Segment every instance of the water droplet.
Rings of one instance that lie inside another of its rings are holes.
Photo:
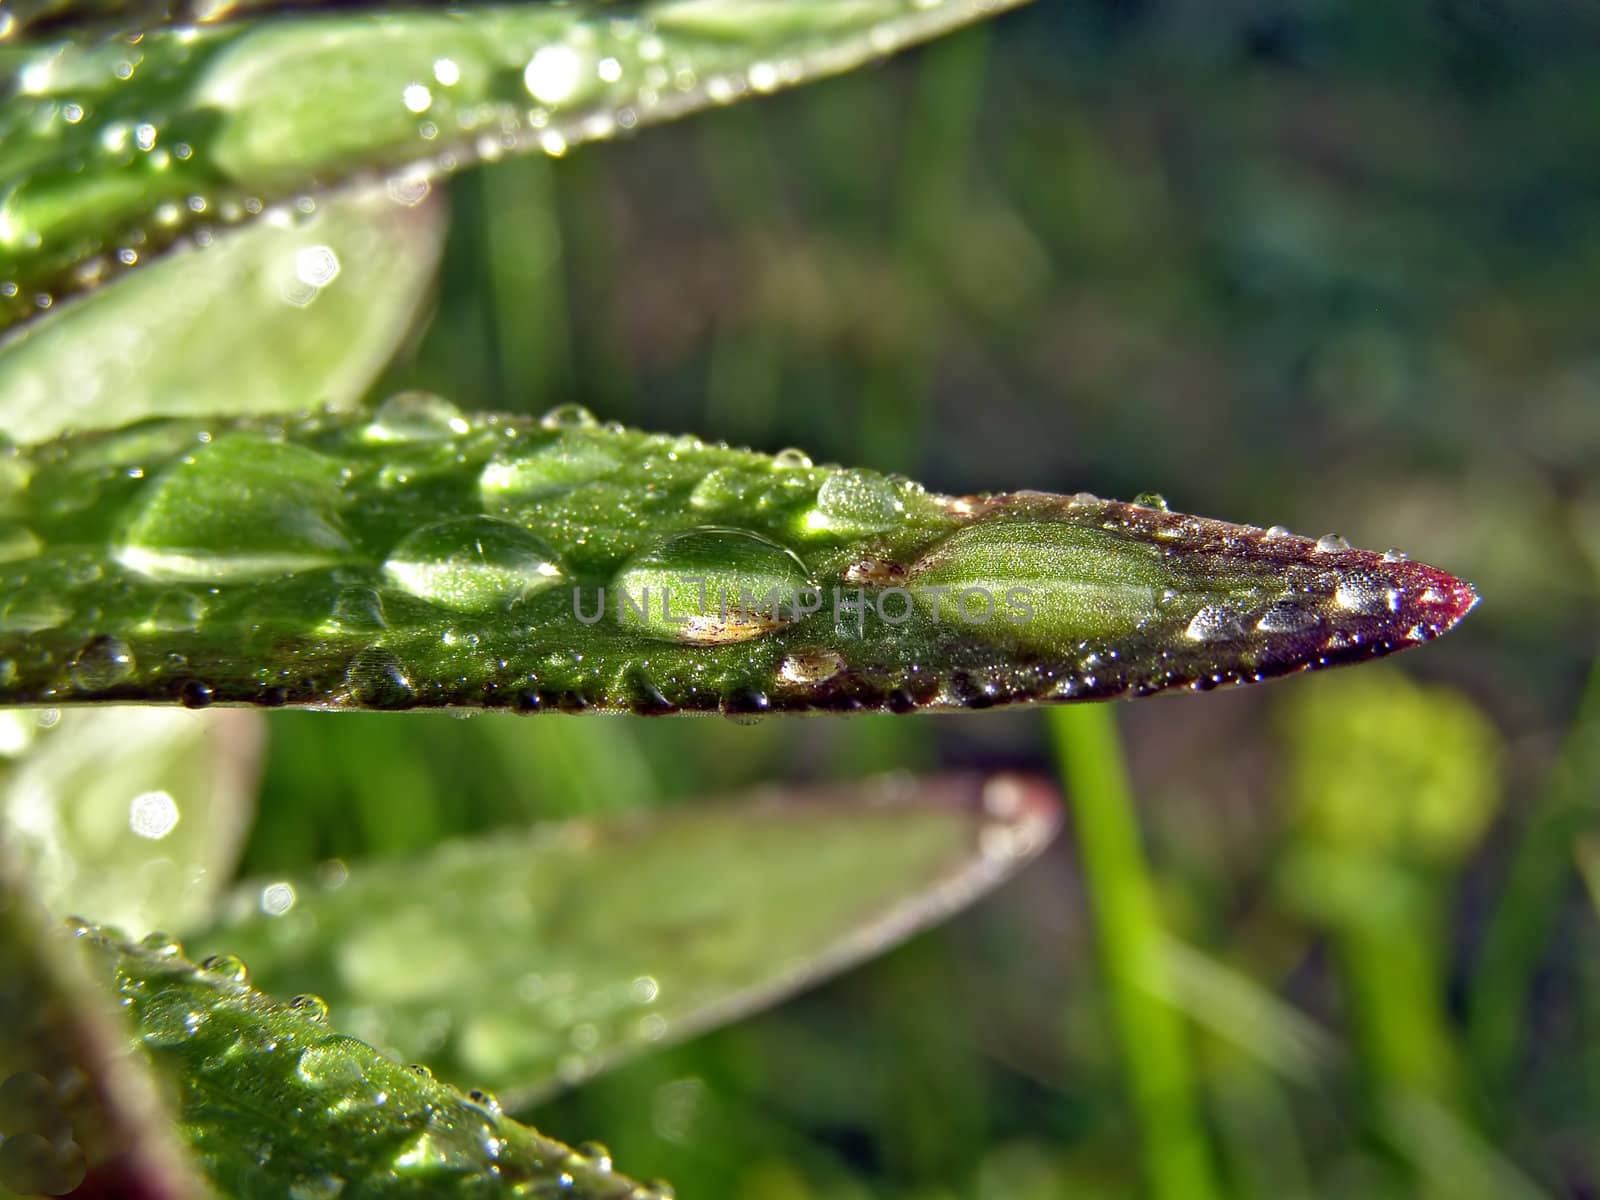
[[[1376,572],[1353,572],[1341,578],[1334,592],[1334,602],[1345,610],[1361,615],[1373,616],[1398,612],[1400,607],[1401,591],[1386,577]]]
[[[157,931],[148,934],[140,940],[139,945],[142,950],[156,957],[167,958],[181,957],[185,952],[181,942],[164,932]]]
[[[224,953],[207,957],[200,965],[202,970],[219,981],[236,985],[248,984],[249,974],[245,963],[236,955]]]
[[[1164,512],[1170,511],[1168,503],[1165,497],[1159,493],[1151,491],[1145,491],[1136,496],[1132,502],[1136,506],[1148,508]]]
[[[631,559],[616,578],[608,602],[619,622],[667,639],[691,644],[714,645],[744,641],[771,631],[821,607],[822,595],[809,578],[804,563],[792,551],[758,534],[738,529],[708,527],[673,536]]]
[[[493,1116],[498,1118],[502,1113],[502,1108],[497,1098],[490,1092],[479,1089],[475,1089],[468,1092],[466,1097],[469,1102]]]
[[[773,457],[773,466],[779,470],[811,469],[814,464],[809,455],[797,448],[790,447],[779,450]]]
[[[68,620],[73,611],[57,596],[41,589],[24,589],[13,594],[0,605],[0,631],[6,632],[31,634],[58,627]]]
[[[847,470],[829,476],[819,488],[816,507],[807,518],[806,529],[856,535],[879,532],[891,528],[900,518],[903,508],[887,479],[870,472]]]
[[[326,1024],[329,1018],[329,1006],[323,998],[314,994],[307,993],[294,996],[288,1001],[289,1007],[310,1020],[319,1024]]]
[[[1264,537],[1269,540],[1276,540],[1290,538],[1294,536],[1290,530],[1285,526],[1281,525],[1272,525],[1265,530]]]
[[[412,532],[396,547],[383,566],[387,578],[416,597],[455,611],[480,612],[503,610],[561,582],[563,573],[552,550],[532,533],[512,522],[483,515],[440,521]]]
[[[346,682],[353,699],[363,706],[381,709],[407,708],[415,698],[415,692],[408,674],[400,660],[393,652],[381,647],[368,647],[359,652],[352,660],[346,672]]]
[[[457,406],[440,396],[422,390],[409,390],[393,394],[379,405],[362,435],[369,442],[396,443],[443,440],[469,432],[470,426]]]
[[[154,996],[139,1012],[139,1033],[144,1042],[157,1046],[179,1045],[191,1038],[206,1022],[206,1014],[191,1007],[191,997],[181,994]]]
[[[342,1090],[356,1088],[365,1082],[365,1071],[359,1056],[369,1051],[362,1043],[343,1035],[334,1035],[306,1048],[301,1052],[296,1067],[296,1075],[309,1086],[321,1090]]]
[[[106,690],[130,678],[136,670],[136,662],[132,651],[124,641],[108,635],[101,635],[91,640],[81,648],[71,664],[70,671],[72,682],[79,690],[92,692]]]
[[[489,503],[511,499],[534,499],[559,493],[615,473],[622,465],[622,457],[615,447],[591,437],[565,437],[519,457],[500,457],[489,463],[480,475],[479,486]]]
[[[594,414],[584,406],[575,403],[553,407],[540,418],[540,427],[551,430],[597,429],[601,424]]]
[[[607,1173],[613,1170],[613,1161],[610,1149],[602,1142],[595,1140],[581,1142],[576,1148],[577,1154],[593,1169],[603,1173]]]
[[[179,462],[147,488],[116,557],[127,568],[152,578],[206,582],[274,576],[336,563],[354,554],[339,526],[341,464],[308,448],[245,434],[219,437]]]
[[[181,589],[168,589],[158,594],[152,603],[149,613],[139,627],[146,632],[194,632],[199,628],[206,611],[206,600],[193,592]]]
[[[8,522],[0,522],[0,563],[16,562],[35,557],[42,550],[42,544],[35,533],[23,526]]]
[[[352,585],[341,589],[334,600],[328,620],[328,625],[340,630],[352,632],[377,633],[388,627],[381,596],[377,590],[368,586]]]
[[[820,648],[798,651],[785,656],[779,664],[779,676],[787,682],[797,684],[814,684],[831,678],[845,668],[844,659],[834,651]]]
[[[1382,554],[1382,560],[1387,563],[1397,563],[1410,561],[1407,553],[1397,548],[1389,548]]]
[[[1316,551],[1320,553],[1332,553],[1346,551],[1351,549],[1350,543],[1340,535],[1331,533],[1323,535],[1317,539],[1315,546]]]
[[[1236,639],[1245,636],[1245,628],[1240,614],[1223,605],[1212,604],[1202,607],[1191,620],[1185,631],[1186,637],[1197,642],[1206,643]]]
[[[690,495],[690,504],[696,508],[706,510],[737,508],[746,504],[750,492],[748,474],[736,468],[716,468],[702,478]]]
[[[1317,625],[1319,618],[1315,611],[1295,602],[1285,600],[1275,602],[1267,608],[1257,622],[1257,629],[1269,633],[1293,633],[1303,631]]]

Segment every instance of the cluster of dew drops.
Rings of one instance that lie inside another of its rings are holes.
[[[330,1095],[329,1113],[342,1114],[362,1106],[380,1108],[390,1101],[386,1090],[367,1093],[366,1073],[351,1051],[363,1047],[352,1039],[328,1032],[299,1049],[294,1075],[304,1086]],[[432,1097],[421,1102],[429,1123],[396,1157],[396,1169],[436,1161],[445,1154],[445,1165],[483,1169],[498,1176],[512,1167],[501,1162],[507,1141],[499,1135],[503,1109],[492,1093],[476,1089],[464,1093],[459,1101],[483,1123],[477,1162],[454,1161],[452,1150],[433,1135],[448,1131],[438,1122],[451,1120]],[[613,1174],[612,1154],[603,1143],[587,1140],[553,1164],[554,1176],[511,1188],[513,1195],[565,1194],[576,1188],[580,1177],[607,1177]],[[177,996],[172,1004],[145,1003],[137,1019],[143,1042],[154,1047],[176,1046],[198,1035],[208,1015]],[[68,928],[78,936],[155,960],[183,961],[183,945],[164,932],[151,932],[131,947],[119,945],[118,932],[69,917]],[[243,993],[251,987],[248,968],[236,954],[218,954],[205,958],[195,969],[196,975],[221,993]],[[318,1031],[330,1029],[330,1005],[314,993],[293,996],[282,1006]],[[344,1181],[333,1176],[316,1176],[296,1191],[332,1200],[343,1190]],[[628,1200],[673,1200],[674,1190],[663,1180],[625,1192]],[[136,995],[145,987],[142,978],[124,978],[121,1007],[137,1009]],[[445,1091],[425,1065],[412,1063],[405,1068],[425,1086]],[[270,1053],[278,1048],[278,1040],[266,1040],[254,1047]],[[289,1027],[278,1034],[286,1041],[295,1038],[298,1032]]]

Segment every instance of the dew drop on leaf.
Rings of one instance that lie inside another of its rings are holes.
[[[554,407],[544,413],[540,420],[541,427],[550,430],[598,429],[601,424],[593,413],[584,406],[576,404],[568,404]]]
[[[879,532],[891,528],[898,520],[903,509],[888,481],[881,476],[866,471],[846,470],[829,476],[819,488],[816,507],[807,519],[807,529],[855,535]]]
[[[381,443],[399,443],[442,440],[467,433],[470,427],[459,408],[444,398],[432,393],[418,390],[408,390],[391,395],[378,406],[364,432],[365,440]]]
[[[288,1002],[290,1008],[318,1024],[325,1024],[329,1018],[329,1007],[326,1001],[314,994],[307,993],[294,996]]]
[[[708,527],[673,536],[629,560],[616,578],[606,606],[621,624],[673,641],[704,646],[746,641],[772,631],[821,606],[821,597],[797,554],[776,542],[747,530]]]
[[[1303,631],[1317,625],[1319,618],[1315,611],[1295,601],[1281,600],[1269,605],[1257,622],[1257,628],[1263,632],[1272,633],[1294,633]]]
[[[398,544],[384,564],[384,573],[392,583],[414,596],[444,608],[466,612],[501,611],[561,582],[564,574],[553,551],[537,537],[513,522],[485,516],[469,516],[433,523],[414,531]]]
[[[773,465],[775,469],[784,470],[809,469],[814,465],[810,456],[801,449],[790,447],[779,450],[773,457]]]
[[[415,699],[415,692],[409,675],[397,656],[392,651],[379,647],[368,647],[357,653],[346,670],[346,682],[354,699],[362,704],[376,708],[405,708]]]
[[[238,956],[224,953],[207,957],[200,965],[202,970],[216,979],[230,984],[243,985],[248,983],[249,975],[247,966]]]
[[[1315,546],[1316,551],[1320,553],[1333,553],[1345,551],[1351,549],[1350,543],[1344,538],[1338,534],[1328,533],[1317,539]]]
[[[132,650],[120,639],[105,634],[91,640],[82,647],[71,663],[70,674],[74,686],[84,691],[102,691],[128,679],[134,674],[137,665]]]
[[[615,448],[591,437],[564,437],[524,455],[499,457],[490,462],[480,474],[479,486],[486,503],[491,505],[513,500],[529,500],[557,494],[575,487],[614,474],[622,465],[622,458]]]

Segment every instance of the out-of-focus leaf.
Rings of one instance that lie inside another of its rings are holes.
[[[388,708],[472,706],[642,712],[962,709],[1023,702],[1092,700],[1244,682],[1380,655],[1428,641],[1453,627],[1477,602],[1470,585],[1398,555],[1169,512],[1157,497],[1143,505],[1031,492],[954,498],[869,471],[814,466],[797,450],[770,456],[600,424],[583,409],[559,408],[538,421],[491,414],[468,417],[440,397],[403,392],[372,412],[283,421],[169,421],[50,443],[0,461],[0,702],[184,701]]]
[[[635,1051],[685,1036],[774,1002],[801,986],[870,956],[966,903],[1004,878],[1047,842],[1059,823],[1055,799],[1046,787],[1010,777],[891,778],[820,794],[772,792],[738,807],[711,806],[545,826],[531,832],[449,845],[427,860],[371,863],[312,880],[270,882],[243,891],[233,920],[190,939],[192,945],[235,952],[249,960],[266,987],[315,991],[331,1001],[335,1026],[427,1062],[446,1077],[515,1093],[519,1102],[602,1068]]]
[[[90,931],[115,975],[115,989],[152,1064],[177,1090],[177,1127],[220,1194],[239,1200],[317,1197],[569,1197],[573,1200],[660,1200],[662,1194],[619,1175],[603,1149],[573,1150],[503,1116],[494,1098],[478,1091],[465,1097],[419,1069],[403,1066],[361,1042],[328,1029],[326,1007],[313,995],[279,1003],[249,986],[246,965],[228,955],[195,966],[183,958],[181,947],[158,936],[134,945]]]
[[[444,205],[436,199],[400,204],[383,188],[327,198],[311,216],[265,220],[244,229],[219,233],[205,248],[192,243],[119,284],[53,310],[0,344],[0,432],[17,443],[37,442],[69,430],[112,428],[154,416],[245,414],[347,405],[359,399],[407,331],[428,291],[442,238]]]
[[[262,729],[260,715],[237,711],[196,713],[148,708],[122,707],[49,714],[50,725],[38,732],[25,758],[0,776],[0,812],[19,853],[28,861],[38,897],[52,912],[74,913],[141,932],[202,920],[231,876],[251,810]]]
[[[0,47],[0,77],[9,76],[13,93],[0,114],[0,322],[17,320],[206,224],[230,223],[363,173],[405,170],[402,192],[467,163],[530,150],[560,155],[571,145],[850,68],[1019,0],[648,0],[640,5],[523,3],[450,10],[416,8],[387,12],[319,13],[201,26],[160,27],[125,37],[54,40]]]
[[[82,1195],[126,1196],[133,1200],[198,1200],[206,1194],[194,1177],[174,1137],[167,1109],[142,1063],[127,1054],[127,1033],[85,964],[74,938],[51,925],[34,900],[21,866],[0,828],[0,1198],[38,1194],[61,1195],[83,1186]]]

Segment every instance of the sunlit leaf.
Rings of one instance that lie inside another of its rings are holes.
[[[774,456],[600,425],[583,410],[559,409],[539,421],[496,415],[466,416],[441,398],[407,392],[369,413],[279,422],[167,421],[52,443],[1,459],[0,702],[167,701],[380,708],[471,706],[632,712],[957,709],[1039,701],[1089,700],[1243,682],[1390,653],[1432,639],[1452,627],[1477,601],[1468,584],[1399,556],[1169,512],[1163,507],[1030,492],[954,499],[869,471],[814,466],[796,450]]]
[[[117,995],[134,1024],[138,1041],[177,1094],[177,1127],[220,1194],[240,1200],[256,1197],[525,1197],[558,1195],[576,1200],[651,1200],[661,1194],[617,1174],[603,1149],[573,1150],[503,1116],[494,1098],[478,1091],[466,1096],[328,1027],[326,1007],[314,995],[278,1002],[249,986],[246,964],[226,955],[195,966],[183,958],[180,946],[156,936],[133,945],[91,931],[88,936],[110,961]]]
[[[457,1082],[486,1084],[523,1100],[559,1082],[580,1079],[630,1053],[688,1035],[776,1001],[804,984],[871,956],[966,903],[1004,878],[1047,842],[1059,821],[1055,800],[1046,788],[1010,777],[891,778],[820,794],[772,792],[739,807],[712,806],[558,825],[447,846],[430,859],[360,864],[306,880],[260,883],[242,892],[234,920],[189,940],[200,948],[232,951],[249,960],[266,987],[316,991],[332,1004],[334,1026],[392,1047]]]
[[[66,431],[111,428],[154,416],[303,410],[315,405],[346,406],[359,398],[385,364],[426,299],[443,232],[443,203],[431,200],[401,205],[380,189],[330,197],[311,216],[269,221],[218,234],[204,249],[193,244],[108,288],[56,308],[0,344],[0,432],[15,442],[37,442]]]
[[[167,1108],[143,1065],[126,1053],[126,1031],[67,930],[56,928],[36,904],[27,878],[0,828],[0,1197],[68,1193],[138,1197],[144,1200],[198,1200],[207,1193],[193,1177],[174,1136]]]
[[[75,38],[0,46],[0,73],[14,93],[0,109],[0,321],[16,321],[202,227],[236,222],[361,174],[398,172],[391,186],[413,195],[433,177],[468,163],[528,151],[562,154],[571,145],[844,70],[1018,0],[648,0],[638,5],[522,3],[458,9],[417,8],[384,12],[323,12],[210,25],[162,27],[125,37]]]
[[[236,711],[205,713],[117,707],[46,714],[50,724],[37,732],[24,760],[0,774],[0,813],[20,854],[28,861],[37,897],[52,911],[81,913],[138,933],[202,919],[231,877],[250,814],[262,728],[259,715]],[[35,713],[17,713],[30,721]]]

